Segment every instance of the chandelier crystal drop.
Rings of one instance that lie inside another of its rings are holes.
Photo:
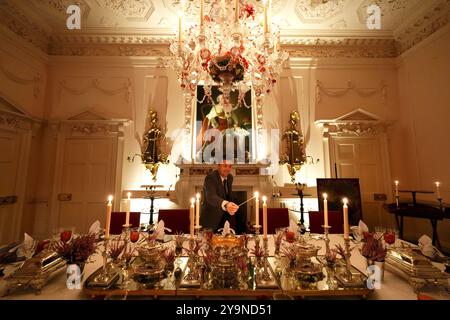
[[[211,99],[211,86],[217,86],[222,93],[225,103],[230,102],[230,94],[233,90],[238,92],[238,102],[235,107],[245,103],[244,94],[251,88],[257,98],[270,93],[277,80],[282,69],[283,62],[288,59],[288,53],[280,50],[280,30],[269,22],[269,16],[270,0],[261,1],[255,0],[191,0],[189,5],[199,5],[199,13],[198,23],[190,26],[183,27],[183,18],[185,7],[184,1],[180,2],[178,34],[171,42],[170,49],[174,56],[172,63],[186,97],[190,99],[196,96],[197,85],[202,84],[205,90],[205,98]]]

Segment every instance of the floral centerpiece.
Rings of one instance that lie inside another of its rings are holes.
[[[208,64],[208,71],[211,77],[215,82],[222,83],[231,83],[241,81],[243,80],[245,72],[249,66],[247,60],[239,54],[233,56],[230,52],[226,52],[224,55],[218,56],[211,58]]]
[[[54,243],[53,248],[68,264],[77,264],[81,270],[84,268],[84,264],[89,261],[88,260],[96,251],[98,248],[97,235],[93,233],[78,235],[69,238],[65,233],[61,235],[61,240]]]
[[[384,262],[386,257],[387,250],[383,243],[382,239],[375,236],[376,235],[371,234],[366,237],[366,241],[365,241],[361,250],[361,254],[370,262]]]

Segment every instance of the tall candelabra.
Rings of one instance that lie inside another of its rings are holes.
[[[96,285],[106,287],[110,285],[110,284],[113,280],[118,274],[111,268],[110,267],[108,263],[108,255],[109,241],[110,241],[109,237],[105,237],[104,242],[104,249],[102,253],[103,261],[103,272],[97,275],[93,281]]]
[[[190,238],[189,242],[189,246],[188,263],[188,272],[184,278],[184,280],[188,281],[189,282],[198,282],[199,280],[199,274],[196,269],[195,255],[194,250],[195,242],[194,238]]]
[[[345,258],[345,272],[342,274],[340,274],[336,277],[339,279],[343,286],[350,287],[359,287],[364,286],[364,282],[363,279],[359,273],[357,274],[352,273],[352,268],[350,260],[351,254],[350,243],[350,239],[348,238],[344,238],[345,248],[345,254],[344,252]]]
[[[330,247],[329,245],[330,241],[329,236],[329,230],[331,227],[332,226],[325,225],[321,226],[324,228],[324,238],[326,249],[326,255],[329,255],[330,251]]]

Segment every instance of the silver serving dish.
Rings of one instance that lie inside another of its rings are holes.
[[[66,266],[66,261],[61,258],[57,253],[48,249],[46,249],[24,262],[23,266],[6,278],[7,283],[5,293],[5,295],[19,289],[30,289],[34,290],[39,294],[41,290],[55,274]]]
[[[161,255],[164,251],[164,247],[162,245],[158,244],[149,243],[137,249],[139,255],[135,259],[132,264],[133,273],[133,277],[137,282],[144,283],[154,283],[164,278],[165,274],[165,262]]]
[[[296,243],[295,242],[294,247],[296,252],[296,256],[298,260],[303,260],[310,259],[317,256],[320,249],[320,247],[312,245]]]

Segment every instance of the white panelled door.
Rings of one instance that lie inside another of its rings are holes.
[[[75,232],[87,232],[89,227],[95,220],[99,220],[103,227],[105,222],[106,199],[109,194],[113,194],[114,189],[115,177],[116,152],[117,146],[116,139],[112,137],[100,138],[68,138],[64,139],[64,145],[60,179],[57,194],[58,228],[75,228]]]
[[[0,129],[0,197],[13,196],[17,196],[16,192],[17,188],[18,172],[20,158],[21,142],[21,138],[19,134],[13,132]],[[18,213],[18,203],[0,205],[0,244],[5,244],[13,241],[15,236],[16,229],[15,224],[15,218]]]
[[[379,137],[333,137],[330,142],[330,149],[333,177],[335,177],[335,168],[337,168],[338,178],[359,178],[360,184],[363,215],[363,219],[370,227],[385,225],[388,223],[386,214],[382,206],[384,202],[378,201],[374,199],[376,194],[388,194],[385,165],[387,159],[384,159],[381,143]]]

